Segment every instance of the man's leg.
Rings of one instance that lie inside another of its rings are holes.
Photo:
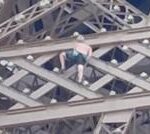
[[[84,67],[84,65],[80,64],[77,65],[77,70],[78,82],[81,83],[83,79]]]
[[[65,70],[65,65],[66,53],[65,52],[61,52],[59,55],[60,62],[61,66],[61,70]]]

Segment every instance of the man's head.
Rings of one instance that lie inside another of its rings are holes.
[[[80,32],[74,32],[73,35],[73,37],[77,38],[80,34],[78,33]]]

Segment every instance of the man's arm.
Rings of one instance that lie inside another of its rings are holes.
[[[88,55],[87,56],[87,60],[89,60],[92,55],[93,51],[91,47],[89,45]]]

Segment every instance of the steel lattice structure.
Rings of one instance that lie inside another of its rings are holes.
[[[0,89],[0,103],[9,102],[6,108],[1,109],[0,116],[0,133],[5,134],[84,134],[149,134],[150,113],[149,109],[150,103],[149,93],[150,87],[149,67],[150,63],[150,44],[148,40],[150,36],[149,17],[124,0],[50,0],[48,4],[42,5],[40,1],[6,21],[0,24],[0,39],[1,43],[0,54],[0,74],[1,78]],[[80,85],[76,83],[76,65],[69,63],[67,70],[62,74],[57,73],[52,70],[56,67],[60,67],[58,59],[59,52],[72,48],[74,39],[71,37],[63,38],[71,35],[74,31],[78,30],[81,25],[88,27],[94,34],[85,35],[86,42],[92,46],[94,51],[93,55],[85,69],[84,78],[90,82],[88,86]],[[44,28],[40,33],[24,33],[24,30],[30,28],[36,20],[47,15],[52,19],[48,26],[50,29]],[[14,37],[17,32],[25,42],[19,44]],[[43,40],[47,33],[52,39],[50,40]],[[24,16],[21,19],[15,20],[18,15]],[[104,28],[109,32],[103,31]]]

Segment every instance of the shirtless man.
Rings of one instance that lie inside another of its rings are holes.
[[[60,61],[61,65],[61,69],[62,71],[65,70],[65,60],[67,59],[71,60],[75,62],[76,65],[77,63],[77,69],[78,83],[82,83],[84,70],[84,65],[86,64],[88,60],[92,55],[92,49],[89,45],[84,42],[84,37],[82,35],[78,35],[76,38],[75,45],[73,49],[69,50],[68,50],[65,52],[61,52],[59,56]]]

